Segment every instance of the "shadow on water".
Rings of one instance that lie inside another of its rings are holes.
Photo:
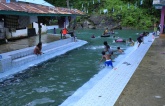
[[[98,62],[101,58],[101,52],[103,49],[103,42],[107,40],[111,47],[115,49],[119,46],[124,49],[128,48],[125,44],[121,43],[113,43],[113,39],[112,37],[106,38],[101,38],[100,35],[102,34],[103,30],[93,30],[87,29],[85,30],[77,30],[76,32],[76,36],[80,39],[85,40],[89,42],[88,44],[84,46],[71,51],[65,54],[52,59],[38,65],[30,68],[20,73],[9,78],[2,82],[0,82],[0,105],[3,106],[34,106],[38,105],[47,106],[56,106],[62,103],[66,98],[70,96],[80,87],[91,78],[95,76],[102,68],[103,70],[103,64],[99,65],[98,66]],[[135,33],[139,33],[143,31],[131,30],[132,31],[126,30],[116,30],[117,34],[115,34],[116,37],[120,37],[124,39],[131,37],[134,40],[136,40],[137,34]],[[96,38],[91,38],[91,37],[94,33],[95,37]],[[111,58],[115,58],[119,55],[115,55],[115,56]]]

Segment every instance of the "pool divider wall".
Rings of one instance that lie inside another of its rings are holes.
[[[49,55],[58,51],[60,51],[60,47],[61,47],[69,43],[72,43],[73,42],[73,38],[72,37],[70,38],[64,39],[49,43],[43,44],[42,51],[44,53],[46,53],[39,56],[35,55],[33,52],[33,51],[35,47],[36,46],[30,47],[23,49],[18,50],[5,53],[0,54],[3,57],[0,60],[0,71],[1,73],[9,70],[13,68],[16,68],[31,62],[35,60],[46,60],[46,55]]]

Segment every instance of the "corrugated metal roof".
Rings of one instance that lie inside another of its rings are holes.
[[[18,2],[14,2],[6,3],[6,0],[1,0],[0,5],[0,14],[10,14],[6,12],[17,12],[18,14],[16,15],[20,15],[19,14],[19,12],[21,16],[22,12],[25,13],[27,13],[27,15],[33,14],[34,15],[85,15],[82,11],[75,9],[71,9],[58,7],[46,6],[36,4],[26,3]]]
[[[53,6],[53,5],[49,3],[44,0],[17,0],[19,3],[19,1],[23,2],[27,2],[31,3],[38,4],[46,6]]]
[[[165,6],[165,0],[153,0],[153,5],[156,6]]]

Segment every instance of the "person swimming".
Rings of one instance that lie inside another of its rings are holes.
[[[115,39],[115,42],[127,42],[121,38],[117,38],[119,39]]]
[[[95,38],[94,34],[93,36],[92,34],[91,38]]]
[[[127,42],[128,45],[130,46],[134,46],[134,40],[133,42],[132,38],[129,38]]]

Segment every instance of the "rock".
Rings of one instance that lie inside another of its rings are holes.
[[[120,22],[118,22],[111,17],[106,15],[93,15],[86,17],[82,19],[81,18],[81,22],[77,23],[76,27],[78,28],[82,28],[83,25],[83,28],[97,29],[101,28],[100,29],[104,28],[105,30],[105,28],[112,29],[122,29]]]

